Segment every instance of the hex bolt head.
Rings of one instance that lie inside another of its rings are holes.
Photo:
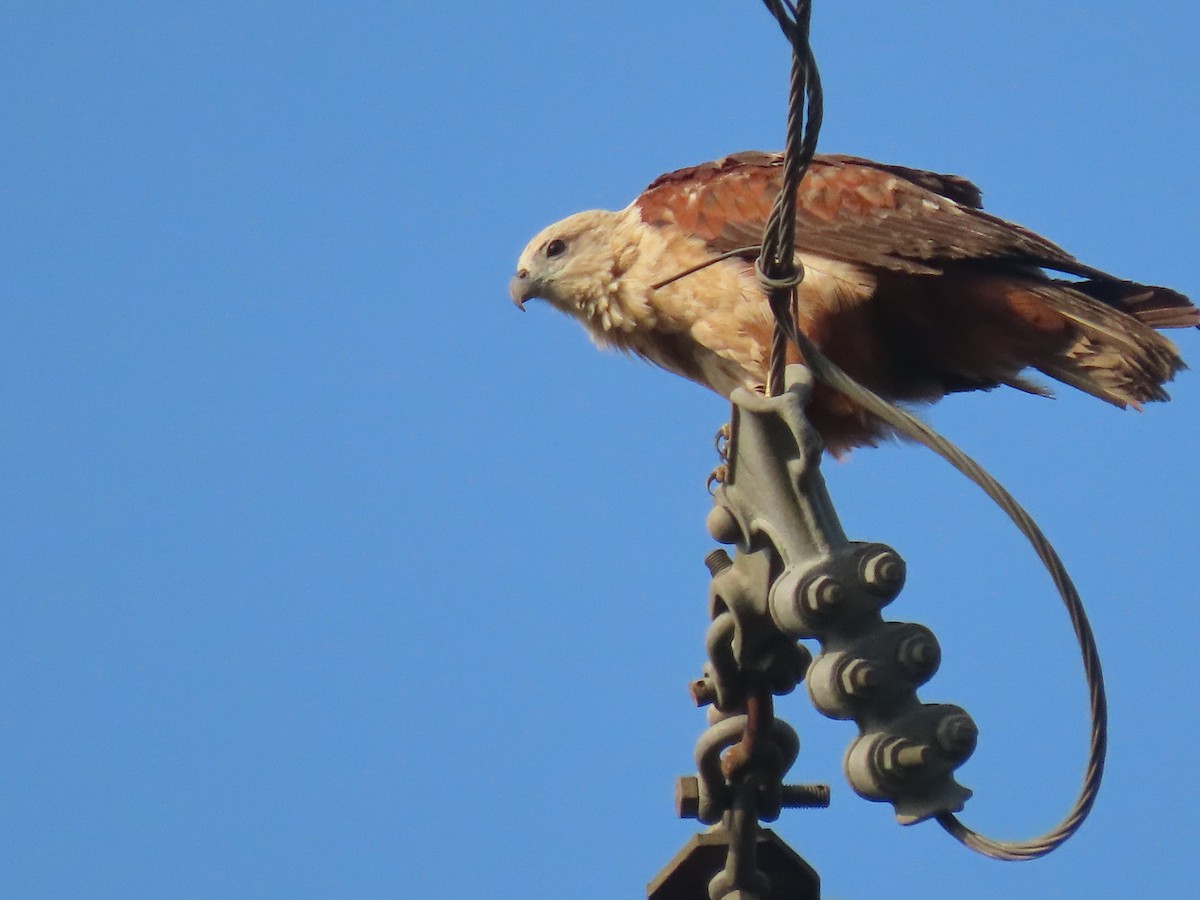
[[[918,677],[930,676],[940,664],[941,658],[940,649],[932,635],[923,631],[907,637],[898,644],[896,654],[897,662],[911,674]]]
[[[878,668],[866,659],[852,659],[842,666],[838,674],[838,683],[843,692],[850,696],[862,698],[870,695],[880,684],[882,680]]]
[[[702,707],[707,706],[715,702],[717,694],[715,687],[709,679],[705,678],[701,678],[693,681],[689,684],[689,691],[693,700],[697,707]]]
[[[811,613],[828,615],[843,601],[843,591],[841,585],[829,575],[822,574],[810,579],[806,580],[801,589],[801,603],[804,608]]]
[[[865,585],[875,594],[889,598],[895,597],[903,586],[906,575],[906,566],[902,558],[893,550],[881,547],[875,551],[864,557],[860,565],[859,573]]]
[[[974,751],[978,737],[978,727],[966,713],[950,714],[940,722],[936,731],[936,740],[941,749],[955,761],[963,761]]]
[[[696,776],[682,776],[677,779],[675,787],[675,806],[678,817],[682,819],[698,819],[700,794],[699,781]]]
[[[721,572],[733,566],[732,561],[727,552],[722,548],[717,548],[708,554],[705,558],[704,562],[711,576],[715,577]]]

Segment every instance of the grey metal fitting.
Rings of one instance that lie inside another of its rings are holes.
[[[922,744],[903,738],[892,738],[879,743],[876,748],[876,760],[880,771],[894,778],[909,778],[929,763],[933,749],[928,745]]]
[[[913,689],[928,680],[940,665],[941,650],[934,635],[924,626],[884,621],[880,611],[897,597],[906,580],[906,563],[895,550],[883,543],[847,540],[820,473],[821,441],[803,413],[813,383],[805,368],[788,367],[786,392],[773,398],[738,389],[729,434],[727,476],[714,491],[714,504],[706,523],[712,538],[737,550],[711,552],[705,561],[710,573],[709,614],[713,621],[705,637],[710,662],[690,690],[697,705],[706,705],[711,726],[697,746],[696,815],[712,825],[732,802],[732,787],[773,768],[769,754],[752,753],[753,764],[730,754],[730,782],[720,764],[722,751],[741,736],[741,711],[752,688],[784,693],[804,679],[815,705],[825,716],[855,720],[860,733],[845,755],[846,775],[855,791],[866,798],[893,803],[900,822],[913,822],[961,809],[970,792],[955,781],[952,773],[973,751],[977,736],[974,724],[958,707],[922,704]],[[759,818],[773,814],[803,793],[784,794],[780,778],[755,790]],[[823,651],[813,661],[795,640],[816,637]],[[787,767],[796,756],[784,751]]]
[[[891,548],[881,544],[870,544],[867,548],[859,563],[859,576],[866,587],[874,594],[889,601],[897,596],[902,588],[906,578],[906,565],[903,559]]]
[[[720,821],[729,804],[729,791],[721,767],[720,755],[723,750],[739,741],[745,731],[746,715],[737,715],[723,720],[709,727],[700,737],[695,748],[694,757],[697,766],[698,784],[697,818],[702,822],[710,825]]]
[[[966,714],[956,706],[927,704],[911,707],[907,713],[886,723],[885,728],[861,735],[850,747],[843,762],[846,775],[855,792],[868,799],[891,802],[900,824],[910,824],[962,809],[971,792],[957,783],[953,776],[954,770],[965,761],[971,748],[967,744],[972,726],[960,719]],[[948,731],[947,738],[962,741],[955,749],[964,751],[961,755],[949,753],[937,735],[944,724]]]
[[[863,659],[851,659],[845,661],[838,673],[838,682],[841,688],[847,695],[857,698],[864,698],[870,696],[880,686],[882,679],[879,671],[870,661]]]
[[[854,717],[858,706],[853,696],[843,687],[842,672],[856,658],[844,650],[819,654],[809,668],[806,679],[806,685],[811,700],[820,713],[828,717],[838,719],[850,719]]]
[[[963,762],[974,752],[979,734],[977,724],[964,712],[949,715],[938,725],[935,735],[938,745],[952,761]]]
[[[812,655],[807,648],[780,634],[778,641],[774,642],[766,653],[767,660],[761,668],[761,672],[771,692],[776,695],[789,694],[803,680],[812,661]]]
[[[937,671],[941,661],[941,650],[936,638],[930,630],[921,625],[907,625],[913,632],[901,640],[896,649],[896,661],[919,683],[924,683]]]
[[[743,696],[740,672],[735,653],[734,645],[737,635],[737,624],[732,612],[722,612],[715,617],[706,632],[705,640],[709,663],[705,666],[704,677],[713,694],[713,703],[723,710],[734,708],[740,704]]]
[[[844,601],[845,592],[841,584],[828,574],[821,573],[808,578],[802,583],[798,593],[801,605],[809,613],[822,618],[829,618]]]
[[[722,720],[709,727],[698,740],[694,753],[697,769],[697,818],[706,824],[716,824],[728,809],[731,796],[730,787],[726,779],[721,753],[741,741],[748,720],[745,715],[736,715]],[[797,759],[799,751],[799,739],[794,730],[785,722],[774,718],[768,737],[769,746],[761,748],[762,757],[759,761],[769,771],[765,773],[778,782]],[[767,808],[765,817],[778,815],[777,808]],[[685,787],[690,793],[690,783]]]
[[[741,536],[741,528],[733,514],[728,508],[716,504],[706,517],[706,527],[711,537],[720,544],[736,544]]]

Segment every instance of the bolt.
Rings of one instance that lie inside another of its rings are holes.
[[[889,548],[881,548],[864,558],[860,566],[860,577],[873,592],[883,597],[894,597],[902,587],[905,579],[906,567],[902,558],[894,551]]]
[[[714,577],[723,571],[731,567],[733,564],[727,552],[722,548],[717,548],[708,554],[705,558],[704,562],[710,573],[710,575]]]
[[[809,808],[827,808],[830,804],[830,789],[828,785],[820,784],[800,784],[792,785],[784,784],[781,788],[781,807],[790,809]]]
[[[940,662],[940,651],[936,642],[929,633],[922,631],[908,637],[901,641],[897,648],[897,661],[914,676],[923,676],[928,675],[935,671]]]
[[[842,586],[830,576],[822,574],[806,581],[802,588],[802,604],[808,611],[818,614],[829,614],[843,600]]]
[[[966,713],[955,713],[944,718],[938,726],[936,732],[936,739],[940,747],[955,761],[963,760],[973,752],[978,738],[978,727]]]
[[[697,776],[682,776],[677,779],[675,787],[675,806],[678,817],[682,819],[693,819],[698,818],[700,797],[699,782]]]
[[[870,695],[881,682],[879,670],[871,663],[864,659],[852,659],[842,666],[838,675],[838,682],[842,690],[848,695],[861,698]]]
[[[923,767],[928,761],[932,747],[902,738],[896,738],[886,744],[881,748],[880,761],[883,771],[895,775],[909,775],[913,770]]]
[[[714,685],[706,678],[700,678],[689,683],[689,691],[694,702],[697,707],[702,707],[707,706],[715,702],[717,694]]]

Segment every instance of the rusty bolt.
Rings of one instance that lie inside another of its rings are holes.
[[[715,702],[717,696],[715,686],[706,678],[701,678],[693,681],[689,684],[689,691],[693,700],[697,707],[702,707],[707,706]]]
[[[727,552],[722,548],[717,548],[706,556],[704,562],[709,571],[711,576],[716,576],[721,572],[731,567],[733,564]]]
[[[721,756],[720,765],[722,773],[728,779],[732,780],[747,766],[751,759],[752,752],[744,740],[729,747]]]
[[[700,798],[699,781],[696,776],[682,776],[677,779],[675,787],[675,806],[678,817],[682,819],[698,819]]]
[[[781,807],[794,809],[805,808],[827,808],[830,804],[830,789],[828,785],[820,784],[786,784],[781,786]]]

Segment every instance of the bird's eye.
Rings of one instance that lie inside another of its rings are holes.
[[[565,252],[567,247],[566,242],[560,239],[554,239],[548,243],[545,249],[545,253],[548,258],[552,258],[560,256]]]

